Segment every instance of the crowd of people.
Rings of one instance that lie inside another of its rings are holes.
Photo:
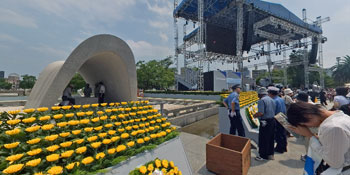
[[[258,110],[254,117],[259,119],[260,123],[259,130],[259,154],[255,159],[258,161],[274,160],[274,155],[276,152],[282,154],[287,152],[287,137],[293,135],[304,141],[307,155],[309,147],[322,158],[321,164],[317,167],[316,174],[320,174],[328,169],[338,169],[345,171],[350,168],[350,110],[349,89],[345,87],[339,87],[335,89],[320,90],[317,94],[313,91],[292,89],[280,87],[280,88],[271,85],[267,87],[262,87],[257,91],[259,97],[258,106]],[[228,109],[228,116],[231,122],[230,134],[236,134],[236,130],[238,135],[244,137],[245,135],[239,105],[239,93],[241,89],[239,85],[232,86],[233,91],[223,102],[224,106]],[[290,125],[288,127],[293,134],[289,133],[274,117],[280,113],[285,114]],[[335,105],[328,106],[327,100]],[[301,155],[301,159],[305,161],[305,155]],[[316,100],[319,99],[319,104]]]

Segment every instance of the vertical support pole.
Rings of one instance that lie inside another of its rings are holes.
[[[284,86],[288,87],[286,86],[288,85],[287,72],[287,67],[288,69],[287,64],[287,59],[286,50],[283,50],[283,57],[284,65],[283,63],[284,67],[283,65],[284,70],[283,68],[284,80]]]
[[[325,87],[324,77],[323,60],[323,53],[322,38],[323,38],[322,34],[319,34],[317,39],[319,40],[317,41],[319,45],[318,44],[319,49],[318,47],[319,55],[319,61],[318,59],[319,63],[320,71],[319,70],[320,78],[320,84],[322,89],[326,88]],[[317,17],[316,21],[318,25],[318,28],[319,26],[321,30],[322,28],[322,20],[320,15],[319,17]]]
[[[237,16],[236,14],[237,20],[237,25],[236,42],[236,52],[238,64],[237,65],[239,72],[241,72],[241,85],[243,88],[243,73],[242,75],[243,67],[243,54],[242,50],[243,42],[243,20],[244,16],[243,11],[243,6],[244,0],[237,0]]]
[[[267,41],[267,55],[266,53],[267,57],[268,68],[270,83],[274,82],[272,80],[272,74],[271,69],[272,65],[271,56],[270,51],[271,53],[271,45],[270,41]]]
[[[184,66],[186,69],[188,65],[187,60],[188,58],[187,57],[186,46],[187,48],[186,43],[187,45],[186,41],[183,41],[183,46],[182,50],[183,48],[184,62]],[[183,26],[183,36],[186,36],[187,35],[187,31],[186,27],[188,23],[187,20],[186,22]]]
[[[176,66],[175,75],[175,89],[178,90],[178,84],[176,76],[178,75],[178,70],[179,66],[178,61],[178,29],[177,20],[176,16],[173,16],[174,20],[174,38],[175,42],[174,43],[175,45],[174,60]],[[178,5],[178,0],[174,0],[174,8],[175,10]]]
[[[205,53],[203,45],[204,41],[204,26],[205,28],[204,21],[204,0],[198,0],[198,10],[199,28],[198,39],[199,53],[200,51],[199,58],[199,78],[198,89],[200,90],[204,90],[204,84],[203,67],[203,61],[205,58]]]
[[[308,55],[308,51],[306,47],[304,50],[304,68],[305,84],[305,88],[309,88],[309,70],[308,63],[309,65]],[[306,24],[307,20],[306,9],[303,9],[302,12],[303,20]],[[303,39],[304,43],[307,43],[307,38],[305,38]]]

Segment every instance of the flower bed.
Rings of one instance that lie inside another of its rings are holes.
[[[135,102],[107,103],[100,104],[67,106],[60,107],[54,106],[49,110],[48,108],[28,109],[21,111],[12,111],[1,113],[0,136],[0,170],[5,174],[87,174],[111,166],[115,165],[130,157],[146,150],[155,148],[157,145],[177,136],[176,128],[171,128],[169,122],[159,114],[157,110],[148,105],[148,101]]]
[[[142,175],[146,174],[151,175],[155,172],[158,174],[162,173],[164,175],[182,175],[182,172],[175,166],[173,161],[163,160],[157,158],[153,161],[151,161],[130,172],[129,175]]]
[[[257,92],[253,91],[249,91],[247,92],[241,92],[239,95],[240,108],[241,107],[243,107],[255,102],[257,102],[259,100]],[[222,94],[220,95],[221,97],[221,104],[223,100],[229,96],[229,94]]]

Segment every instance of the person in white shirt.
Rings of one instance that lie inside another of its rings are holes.
[[[104,100],[106,89],[103,83],[101,81],[99,84],[99,90],[98,103],[103,103],[104,101]]]
[[[321,156],[324,162],[325,162],[332,168],[339,169],[343,168],[343,170],[349,168],[350,162],[350,117],[341,111],[329,111],[321,107],[321,106],[303,102],[298,102],[291,105],[287,113],[288,121],[291,124],[290,129],[296,133],[311,139],[310,140],[310,147],[313,151]],[[310,130],[310,128],[319,126],[318,135],[313,134]]]
[[[339,109],[341,106],[349,104],[350,102],[346,97],[346,96],[348,93],[348,88],[344,87],[339,87],[337,88],[336,89],[336,94],[337,94],[334,98],[334,104],[333,108],[335,109]]]

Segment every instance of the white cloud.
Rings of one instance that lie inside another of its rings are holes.
[[[140,59],[149,58],[153,59],[162,58],[172,54],[172,50],[165,46],[161,46],[153,45],[152,44],[145,41],[138,41],[128,40],[126,41],[131,48],[134,54],[135,58],[139,60]]]
[[[10,35],[4,34],[0,34],[0,41],[7,41],[15,43],[21,42],[21,40],[18,40],[20,39],[14,37]]]
[[[172,16],[173,7],[171,2],[167,0],[156,0],[156,2],[152,4],[147,1],[146,2],[148,9],[153,12],[161,16]]]
[[[38,28],[37,24],[36,24],[35,20],[27,16],[22,15],[11,10],[7,9],[0,8],[0,24],[2,23],[6,23],[19,26],[21,27],[34,28]]]
[[[165,33],[160,33],[159,36],[161,37],[162,41],[167,42],[169,38],[168,37]]]
[[[162,29],[167,29],[169,26],[169,24],[166,20],[165,22],[161,21],[149,21],[149,25],[152,27]]]
[[[41,53],[51,57],[52,58],[65,59],[67,58],[69,53],[66,51],[50,47],[46,45],[38,45],[40,46],[36,46],[28,47],[33,50]]]
[[[350,4],[346,4],[341,7],[341,8],[336,11],[332,18],[332,22],[334,19],[334,23],[337,24],[350,24],[349,15],[350,17]]]

